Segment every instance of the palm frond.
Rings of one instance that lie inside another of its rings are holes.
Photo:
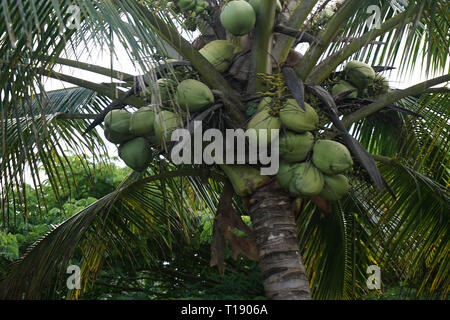
[[[374,223],[367,214],[366,210],[359,203],[360,193],[355,187],[350,196],[331,206],[330,212],[322,212],[309,202],[301,213],[297,222],[299,239],[306,270],[310,280],[312,295],[314,299],[362,299],[369,293],[365,282],[368,276],[366,272],[367,266],[379,263],[376,257],[377,250],[372,247],[371,233]]]
[[[353,133],[359,136],[359,140],[372,152],[392,156],[395,160],[380,162],[380,170],[396,195],[396,199],[392,200],[386,195],[379,195],[365,202],[369,211],[377,214],[378,225],[372,232],[379,248],[383,248],[379,253],[379,260],[400,279],[416,283],[419,289],[416,295],[445,298],[448,293],[448,277],[442,269],[448,266],[448,230],[449,194],[448,189],[449,173],[448,169],[449,163],[448,145],[449,103],[448,94],[425,94],[400,100],[398,104],[418,113],[423,117],[405,117],[392,111],[376,114],[360,122]],[[396,123],[389,119],[388,114],[397,118]],[[362,197],[368,199],[372,197]]]
[[[397,196],[395,201],[384,195],[375,198],[369,208],[381,208],[383,214],[379,217],[377,230],[373,232],[373,236],[379,243],[382,249],[379,256],[383,265],[392,270],[402,280],[417,284],[419,288],[417,295],[430,297],[434,295],[445,299],[448,293],[448,274],[442,269],[448,267],[448,216],[450,205],[448,189],[424,175],[406,166],[394,161],[380,165],[380,169]]]
[[[348,18],[337,27],[331,20],[325,27],[335,31],[335,36],[344,39],[351,39],[349,43],[343,41],[329,42],[322,54],[324,64],[332,64],[332,70],[344,61],[354,59],[366,62],[372,65],[382,65],[386,66],[401,65],[400,71],[404,74],[411,73],[419,62],[426,65],[425,76],[440,74],[449,70],[447,45],[449,41],[449,35],[440,30],[448,30],[450,26],[448,7],[444,1],[387,1],[359,1],[357,6],[348,14]],[[404,12],[405,17],[388,28],[378,36],[377,29],[370,29],[368,22],[371,15],[365,11],[372,5],[376,5],[380,10],[381,25]],[[327,65],[321,66],[319,63],[317,72],[327,69]],[[360,43],[357,42],[365,36],[369,37],[367,41]],[[325,77],[315,75],[314,79]],[[376,40],[374,43],[369,44],[369,40]],[[372,39],[371,35],[376,35],[376,38]],[[314,50],[314,46],[308,50]]]

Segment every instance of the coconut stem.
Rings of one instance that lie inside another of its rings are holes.
[[[254,70],[249,82],[247,92],[265,91],[265,84],[263,80],[256,77],[257,73],[271,74],[271,54],[272,48],[273,28],[275,20],[276,1],[268,0],[262,0],[259,12],[257,14],[255,39],[253,44],[252,55],[252,70]]]

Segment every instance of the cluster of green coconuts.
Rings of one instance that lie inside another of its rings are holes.
[[[280,186],[288,190],[290,194],[296,197],[309,197],[318,195],[327,200],[338,200],[349,192],[350,186],[347,178],[343,174],[353,166],[352,158],[347,148],[341,143],[330,140],[316,140],[313,132],[318,130],[319,116],[311,105],[306,102],[304,111],[294,99],[287,99],[281,107],[276,107],[272,102],[272,98],[266,97],[261,101],[255,114],[249,122],[247,128],[256,130],[258,138],[260,130],[278,129],[281,133],[279,137],[279,154],[281,159],[277,179]],[[276,138],[268,134],[266,144],[270,144]],[[250,139],[249,143],[262,143],[259,141]]]
[[[387,79],[374,71],[372,67],[362,62],[353,60],[346,64],[342,73],[342,79],[339,79],[337,83],[332,87],[332,93],[334,96],[342,92],[350,90],[355,90],[346,97],[348,98],[365,98],[376,97],[389,92],[389,83]]]
[[[294,196],[319,196],[324,199],[332,201],[339,200],[350,191],[350,184],[344,173],[353,167],[353,162],[350,152],[343,144],[332,140],[315,140],[313,132],[318,129],[319,118],[313,107],[305,102],[306,111],[301,108],[294,99],[289,99],[275,114],[270,105],[271,98],[264,98],[258,107],[258,111],[249,123],[248,127],[258,129],[266,128],[275,129],[281,129],[282,134],[279,138],[279,150],[281,159],[279,171],[277,177],[279,184]],[[350,61],[345,66],[340,80],[332,88],[332,94],[336,95],[344,91],[355,90],[348,95],[349,98],[366,97],[375,97],[387,93],[389,89],[389,83],[384,77],[376,73],[371,66],[359,61]],[[269,143],[271,137],[267,137]]]
[[[338,142],[330,140],[320,140],[316,141],[312,132],[318,129],[319,116],[309,104],[305,103],[306,108],[305,112],[294,99],[287,99],[283,106],[278,108],[272,105],[272,98],[266,97],[260,103],[256,113],[249,122],[247,128],[255,129],[257,133],[256,138],[250,139],[250,143],[258,144],[259,130],[268,130],[266,144],[269,145],[274,137],[270,135],[271,129],[281,129],[282,134],[279,138],[280,156],[282,160],[277,178],[280,185],[287,190],[294,196],[314,196],[319,195],[326,200],[337,200],[349,192],[350,186],[347,178],[342,174],[353,166],[353,162],[350,153],[344,145]],[[254,28],[261,4],[261,0],[248,0],[250,1],[235,0],[227,3],[222,10],[220,20],[224,28],[233,35],[240,36],[247,34]],[[248,177],[253,174],[255,183],[262,179],[250,168],[242,168],[240,172],[236,171],[232,172],[230,168],[222,167],[230,179],[237,193],[243,195],[248,194],[248,189],[242,182],[244,176]],[[350,78],[356,79],[360,72],[351,72]],[[281,4],[277,0],[277,10],[281,11]]]
[[[151,106],[142,107],[133,113],[123,110],[113,110],[108,113],[104,122],[104,133],[107,140],[118,145],[119,157],[132,169],[140,172],[145,171],[153,156],[151,147],[164,146],[170,139],[172,132],[182,126],[182,116],[169,110],[168,106],[171,102],[172,90],[176,86],[175,98],[178,105],[186,112],[199,112],[214,104],[214,95],[207,85],[195,79],[185,79],[178,83],[176,79],[162,78],[157,80],[162,106],[159,110]],[[204,46],[199,52],[220,72],[226,71],[231,64],[235,51],[234,44],[226,40],[215,40]],[[177,5],[184,12],[192,11],[198,14],[209,5],[203,0],[178,0]],[[250,20],[253,21],[250,29],[254,27],[255,13],[253,7],[244,1],[233,1],[223,8],[225,15],[230,13],[229,5],[233,8],[232,2],[244,2],[250,10]],[[153,88],[149,87],[141,93],[142,97],[150,98],[153,93]],[[246,13],[242,18],[247,21],[249,17]],[[238,8],[237,15],[243,12]]]
[[[281,159],[279,171],[277,177],[279,184],[294,196],[319,196],[325,200],[335,201],[340,199],[350,191],[349,179],[343,174],[353,167],[353,161],[349,150],[341,143],[331,140],[315,140],[313,132],[318,129],[319,118],[313,107],[305,102],[306,111],[301,108],[294,99],[289,99],[275,114],[270,105],[271,98],[264,98],[258,107],[257,113],[250,121],[248,127],[258,129],[266,128],[275,129],[281,129],[282,134],[279,138],[279,150]],[[376,73],[371,66],[359,61],[350,61],[345,66],[340,80],[332,88],[332,94],[336,95],[344,91],[353,90],[347,97],[352,98],[375,97],[387,93],[389,89],[389,83],[384,77]],[[272,137],[268,137],[269,142]]]
[[[277,178],[279,185],[289,191],[294,197],[309,197],[317,195],[327,200],[333,201],[338,200],[350,191],[350,185],[345,173],[354,165],[348,149],[341,143],[331,140],[317,140],[314,133],[318,131],[319,117],[314,108],[306,102],[304,111],[294,99],[286,99],[280,107],[268,96],[260,101],[256,112],[248,123],[247,128],[255,129],[257,133],[256,139],[249,139],[249,143],[259,144],[259,130],[266,128],[268,133],[266,144],[270,145],[274,138],[270,134],[270,129],[279,129],[281,133],[279,137],[280,166]],[[105,117],[104,126],[105,137],[111,142],[118,145],[119,157],[133,170],[141,172],[147,168],[153,156],[151,147],[163,146],[169,141],[173,131],[182,126],[183,114],[177,114],[168,110],[173,98],[183,111],[193,113],[205,110],[214,103],[214,95],[207,85],[195,79],[184,79],[178,83],[178,79],[163,78],[157,81],[161,98],[162,107],[157,110],[152,106],[142,107],[133,113],[123,110],[113,110]],[[351,61],[344,67],[343,78],[332,87],[333,95],[355,88],[356,90],[350,97],[362,95],[377,95],[387,90],[388,85],[386,80],[376,74],[370,66],[357,61]],[[225,29],[234,35],[241,36],[251,31],[254,27],[260,1],[256,0],[245,1],[235,0],[229,2],[223,7],[220,19]],[[269,177],[260,175],[259,169],[248,165],[219,165],[232,183],[236,193],[241,196],[248,196],[257,187],[268,182]],[[236,50],[234,44],[226,40],[214,40],[203,47],[199,52],[221,73],[229,68]],[[144,94],[147,97],[153,93],[149,88]],[[188,1],[193,4],[199,1]]]
[[[172,132],[176,129],[182,127],[183,115],[170,111],[174,99],[184,112],[192,113],[202,111],[214,104],[214,96],[211,90],[207,85],[196,79],[185,79],[178,83],[176,79],[162,78],[157,80],[157,85],[161,99],[162,106],[158,109],[152,106],[145,106],[132,113],[126,110],[112,110],[106,116],[104,122],[104,133],[107,140],[119,146],[119,157],[132,169],[140,172],[145,171],[153,156],[150,146],[161,147],[170,141]],[[223,72],[230,66],[234,55],[235,47],[231,42],[224,40],[215,40],[203,47],[200,52],[218,71]],[[149,87],[141,93],[144,98],[151,98],[154,87]]]
[[[104,123],[104,133],[106,138],[111,142],[119,145],[119,157],[133,170],[141,172],[145,170],[152,159],[151,146],[164,146],[165,143],[170,141],[171,135],[174,130],[182,126],[182,116],[171,111],[162,109],[158,110],[151,106],[145,106],[132,113],[125,110],[112,110],[106,115]],[[199,81],[194,79],[186,79],[179,83],[176,90],[176,97],[178,105],[185,111],[195,112],[203,110],[209,106],[214,102],[214,97],[212,92],[206,85]],[[167,96],[168,87],[160,86],[161,97]],[[160,83],[168,83],[169,79]]]

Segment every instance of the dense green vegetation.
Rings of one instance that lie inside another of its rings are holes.
[[[14,211],[15,207],[12,201],[7,204],[9,216],[5,218],[5,223],[0,230],[0,240],[2,244],[0,254],[0,266],[4,267],[6,263],[14,260],[21,256],[30,245],[62,222],[93,203],[103,196],[113,191],[129,170],[125,168],[117,167],[113,162],[107,163],[100,163],[94,166],[91,161],[81,159],[75,156],[68,156],[68,162],[71,167],[61,188],[61,192],[56,195],[48,180],[42,184],[42,191],[46,196],[42,199],[36,198],[36,191],[32,186],[27,185],[25,194],[27,210],[27,215],[18,218]],[[45,205],[40,201],[45,200]]]

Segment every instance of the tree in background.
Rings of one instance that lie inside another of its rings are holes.
[[[36,198],[36,191],[31,185],[26,185],[25,192],[27,207],[27,216],[21,216],[21,212],[14,212],[13,195],[10,195],[10,203],[5,204],[8,214],[1,232],[2,244],[1,264],[4,268],[5,263],[19,258],[30,245],[58,225],[78,212],[92,204],[99,198],[113,191],[129,169],[117,167],[114,163],[100,163],[94,166],[88,159],[80,159],[67,153],[66,159],[72,170],[67,173],[67,181],[61,186],[63,191],[56,196],[51,185],[45,180],[41,186],[42,190],[45,195],[45,204],[41,206],[41,199]],[[95,171],[86,171],[90,167],[96,167]],[[60,168],[58,172],[62,175],[64,171]]]
[[[304,111],[308,103],[318,116],[314,139],[341,141],[350,151],[354,165],[348,174],[351,186],[350,193],[337,202],[299,192],[295,198],[274,179],[251,177],[250,182],[263,181],[265,185],[241,189],[245,177],[224,167],[200,165],[173,165],[167,149],[154,144],[151,149],[154,153],[143,172],[133,171],[111,192],[58,226],[8,269],[0,285],[0,297],[35,298],[62,295],[65,270],[73,254],[81,250],[82,289],[69,292],[68,297],[77,299],[98,274],[107,256],[119,252],[132,266],[137,249],[149,262],[156,252],[165,252],[190,241],[201,214],[215,214],[210,262],[223,271],[226,241],[230,244],[232,257],[242,254],[258,261],[267,299],[358,298],[367,294],[366,267],[375,264],[383,270],[384,283],[401,279],[417,284],[419,296],[437,293],[441,298],[447,296],[448,200],[448,88],[431,88],[448,81],[448,36],[441,31],[450,29],[445,1],[353,1],[290,1],[261,0],[255,11],[255,27],[241,26],[220,16],[227,1],[210,1],[196,13],[196,2],[182,1],[170,5],[165,1],[80,1],[36,4],[7,1],[1,20],[0,79],[2,107],[1,184],[2,213],[11,201],[19,213],[27,214],[25,167],[30,169],[37,200],[45,198],[37,167],[42,165],[58,198],[70,169],[64,151],[67,147],[78,156],[88,149],[99,160],[105,147],[97,130],[87,130],[102,121],[109,110],[127,107],[130,111],[151,104],[158,114],[170,110],[187,124],[194,118],[214,128],[246,128],[255,117],[255,106],[266,96],[283,102],[287,96]],[[333,94],[332,90],[344,73],[336,68],[350,59],[368,62],[379,73],[394,64],[406,73],[422,62],[431,79],[403,90],[388,90],[374,94],[363,89],[365,76],[352,84],[359,87],[355,98],[348,98],[356,90]],[[157,78],[199,79],[211,89],[216,103],[203,112],[184,113],[179,107],[182,99],[169,89],[167,97],[153,91],[150,98],[135,93],[155,85]],[[64,54],[75,48],[91,49],[93,44],[112,47],[118,39],[143,72],[141,77],[114,70],[63,58]],[[235,49],[226,69],[200,50],[213,41],[230,39]],[[57,72],[57,65],[65,65],[111,77],[111,82],[99,84]],[[77,88],[43,93],[42,77],[50,77],[74,84]],[[380,9],[380,25],[374,28],[367,25],[367,7],[377,5]],[[80,28],[64,28],[64,23],[72,17],[74,3],[80,11]],[[196,29],[200,34],[194,41],[187,41],[180,32]],[[292,50],[299,43],[310,44],[304,55]],[[248,227],[239,217],[245,214],[251,216],[252,228]],[[235,236],[229,229],[241,229],[246,236]],[[272,116],[288,124],[277,110]],[[175,63],[166,58],[184,59]]]

